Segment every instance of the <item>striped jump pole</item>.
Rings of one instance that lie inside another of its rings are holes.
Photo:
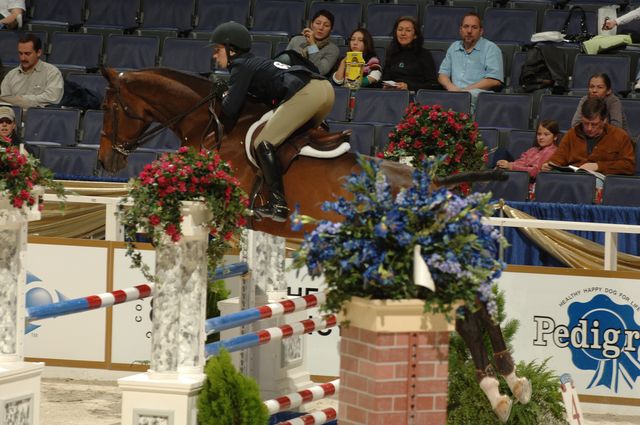
[[[327,408],[316,412],[312,412],[308,414],[289,420],[278,423],[277,425],[319,425],[324,424],[332,420],[337,419],[337,411],[333,408]]]
[[[153,284],[142,284],[133,287],[95,295],[73,299],[45,305],[29,307],[26,312],[26,318],[31,321],[72,314],[85,311],[108,307],[118,304],[140,299],[153,295]],[[248,265],[243,262],[218,267],[212,275],[214,280],[223,279],[244,274],[248,271]]]
[[[221,348],[225,348],[228,352],[233,352],[256,346],[263,345],[273,341],[284,339],[303,334],[336,326],[337,320],[336,315],[331,314],[321,317],[316,317],[290,324],[265,329],[243,335],[225,340],[219,341],[205,345],[205,354],[207,358],[214,355],[218,354]]]
[[[229,329],[245,325],[260,320],[268,318],[277,317],[319,306],[325,302],[327,296],[322,292],[301,297],[268,304],[258,307],[248,309],[222,316],[212,318],[205,320],[205,330],[207,335]]]
[[[303,404],[325,398],[335,394],[338,391],[340,379],[336,379],[336,380],[307,388],[303,390],[273,399],[264,401],[270,415],[287,410],[298,407]]]

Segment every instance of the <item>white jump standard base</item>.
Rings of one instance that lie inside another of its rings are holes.
[[[0,424],[5,425],[38,425],[40,421],[39,415],[40,397],[41,375],[44,368],[44,363],[33,363],[17,361],[13,362],[0,363]]]
[[[152,423],[160,425],[197,425],[197,401],[199,393],[204,383],[205,375],[180,375],[174,379],[161,379],[151,378],[147,372],[119,379],[118,384],[122,392],[122,425],[136,425]]]

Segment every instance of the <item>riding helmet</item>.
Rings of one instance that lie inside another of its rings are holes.
[[[251,37],[246,27],[234,21],[230,21],[219,25],[213,32],[211,38],[211,44],[220,44],[233,47],[234,50],[249,51],[251,48]]]

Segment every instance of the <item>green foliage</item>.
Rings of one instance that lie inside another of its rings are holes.
[[[490,403],[478,384],[474,364],[463,340],[458,334],[452,334],[449,357],[449,384],[448,415],[447,424],[454,425],[479,424],[484,425],[502,425],[491,409]],[[531,401],[526,405],[519,404],[512,396],[514,402],[511,414],[507,424],[516,425],[547,425],[566,424],[564,407],[559,389],[560,384],[558,376],[552,371],[547,368],[548,358],[540,363],[534,361],[529,363],[520,362],[516,366],[518,376],[526,377],[531,381],[533,390]],[[502,328],[504,338],[510,351],[510,343],[519,325],[516,320],[509,320]],[[504,297],[498,293],[498,318],[504,323]],[[500,393],[511,395],[508,386],[502,377],[497,377],[500,381]],[[485,333],[485,346],[490,358],[493,358],[493,352],[487,335]]]
[[[207,290],[206,311],[206,317],[211,318],[220,316],[220,312],[218,308],[218,302],[226,299],[230,296],[230,291],[226,287],[224,280],[217,280],[208,282]],[[206,343],[214,342],[219,340],[220,334],[218,333],[213,333],[207,337]]]
[[[198,400],[198,424],[203,425],[256,425],[267,424],[269,420],[269,414],[261,399],[259,388],[254,380],[239,373],[233,366],[230,355],[226,350],[222,350],[218,355],[210,358],[207,363],[205,370],[207,377]]]

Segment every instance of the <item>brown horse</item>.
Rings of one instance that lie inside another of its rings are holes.
[[[207,100],[214,91],[210,80],[168,69],[150,69],[118,73],[112,70],[102,70],[109,84],[103,106],[105,111],[99,158],[106,171],[115,172],[125,167],[128,153],[138,147],[152,122],[159,122],[172,129],[186,146],[211,148],[218,147],[222,159],[229,161],[244,190],[249,194],[257,171],[247,158],[243,144],[248,128],[267,111],[265,106],[248,101],[237,124],[218,146],[216,130],[209,132],[211,120],[219,110],[219,104],[211,112]],[[531,389],[527,381],[515,375],[512,359],[506,348],[499,326],[491,321],[483,304],[477,313],[467,311],[464,320],[458,318],[456,327],[470,349],[477,368],[481,386],[501,420],[507,421],[512,401],[499,394],[494,374],[482,341],[483,329],[488,331],[493,346],[498,372],[506,376],[514,395],[522,402],[528,402]],[[335,159],[297,158],[284,176],[286,195],[290,205],[299,204],[301,213],[318,218],[336,220],[337,216],[330,215],[320,209],[321,203],[336,196],[349,196],[342,186],[343,177],[359,171],[355,155],[347,153]],[[411,184],[411,168],[394,162],[382,161],[382,168],[395,192]],[[258,230],[286,237],[300,237],[299,233],[291,232],[289,222],[280,223],[264,219],[253,226]]]
[[[138,140],[152,122],[167,124],[180,138],[183,146],[203,147],[210,148],[216,146],[216,130],[204,134],[209,127],[210,118],[209,103],[201,101],[212,93],[213,87],[211,80],[168,69],[161,68],[117,73],[109,68],[102,71],[109,84],[103,106],[105,113],[99,153],[99,160],[106,171],[115,172],[126,166],[127,154],[139,146]],[[354,154],[348,153],[334,159],[323,159],[300,157],[295,160],[284,176],[284,183],[287,200],[290,206],[299,204],[301,213],[318,218],[335,218],[322,211],[319,206],[324,201],[333,199],[335,195],[348,196],[342,187],[344,177],[359,171]],[[245,192],[250,193],[257,169],[247,159],[243,143],[248,128],[268,110],[263,105],[247,101],[241,116],[233,130],[225,135],[219,148],[220,156],[230,163]],[[391,184],[396,190],[411,184],[411,168],[389,161],[383,161],[382,167]],[[269,233],[290,237],[301,236],[291,231],[289,222],[277,223],[270,220],[263,220],[255,223],[255,228]],[[217,114],[220,102],[213,107]]]

